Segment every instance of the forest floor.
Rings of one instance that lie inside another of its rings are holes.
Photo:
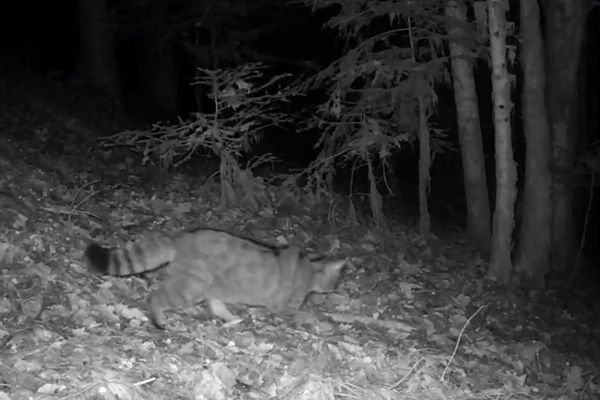
[[[300,198],[291,198],[277,188],[264,186],[263,201],[256,209],[219,207],[220,185],[206,173],[195,176],[145,170],[135,158],[97,148],[88,138],[90,130],[104,129],[106,133],[119,132],[91,110],[82,110],[86,101],[66,95],[64,89],[29,75],[24,80],[13,76],[0,89],[5,94],[0,101],[0,399],[495,399],[600,399],[600,305],[581,288],[567,292],[556,290],[536,292],[521,287],[499,288],[484,280],[486,263],[455,234],[422,239],[413,227],[391,217],[387,231],[350,221],[343,201],[319,206]],[[112,244],[132,240],[143,231],[177,231],[198,226],[224,228],[271,243],[294,243],[331,257],[348,257],[348,267],[336,293],[314,296],[306,307],[312,311],[305,319],[292,321],[245,306],[232,307],[243,321],[233,327],[211,317],[202,304],[169,314],[169,330],[156,330],[148,320],[145,298],[158,279],[98,277],[87,272],[81,253],[90,241]]]

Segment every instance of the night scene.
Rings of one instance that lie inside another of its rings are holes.
[[[25,0],[3,2],[0,8],[0,399],[173,400],[599,400],[600,392],[600,0]]]

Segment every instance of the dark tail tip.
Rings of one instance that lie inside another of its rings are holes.
[[[106,274],[108,271],[110,256],[110,249],[106,248],[94,243],[89,245],[85,251],[85,257],[87,260],[89,267],[94,270],[103,274]]]

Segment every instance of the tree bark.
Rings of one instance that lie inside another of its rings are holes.
[[[516,197],[516,168],[513,156],[511,133],[510,116],[512,105],[510,98],[510,79],[507,68],[506,39],[506,23],[505,14],[508,9],[508,0],[487,0],[492,72],[492,88],[495,135],[496,169],[496,207],[494,213],[491,255],[488,273],[488,277],[502,284],[508,284],[512,267],[511,257],[512,241],[512,233],[514,225],[514,205]]]
[[[445,7],[445,13],[448,18],[447,31],[450,37],[449,44],[451,59],[451,68],[457,117],[459,139],[461,150],[464,183],[467,206],[467,231],[471,240],[483,254],[488,255],[490,250],[491,238],[491,229],[490,212],[482,137],[479,116],[479,111],[472,64],[472,56],[466,40],[472,34],[468,27],[466,4],[461,0],[448,0]]]
[[[419,233],[424,237],[429,237],[431,226],[428,202],[428,198],[430,190],[431,147],[430,142],[430,134],[428,124],[426,109],[426,102],[423,98],[419,98],[418,102],[419,124],[418,137],[419,135]]]
[[[553,198],[552,245],[551,268],[563,272],[574,264],[577,248],[577,237],[573,218],[575,153],[579,129],[577,82],[586,17],[591,3],[586,0],[542,0],[542,8],[545,18],[546,55],[547,77],[551,84],[546,86],[547,106],[552,142],[552,190]]]
[[[526,139],[525,179],[523,197],[523,208],[520,239],[517,255],[517,267],[530,281],[538,286],[544,286],[544,279],[548,271],[551,237],[552,206],[551,201],[551,175],[550,171],[551,151],[550,137],[544,91],[546,84],[543,41],[540,22],[540,11],[536,0],[520,0],[520,21],[522,42],[521,47],[521,60],[524,81],[522,97],[525,139]]]

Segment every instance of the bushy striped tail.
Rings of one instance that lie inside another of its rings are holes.
[[[150,239],[140,242],[131,243],[123,248],[107,248],[95,243],[89,245],[85,251],[85,255],[89,268],[99,273],[118,276],[124,276],[138,274],[150,271],[159,268],[172,261],[175,257],[177,252],[173,244],[172,239],[164,236],[157,236]]]

